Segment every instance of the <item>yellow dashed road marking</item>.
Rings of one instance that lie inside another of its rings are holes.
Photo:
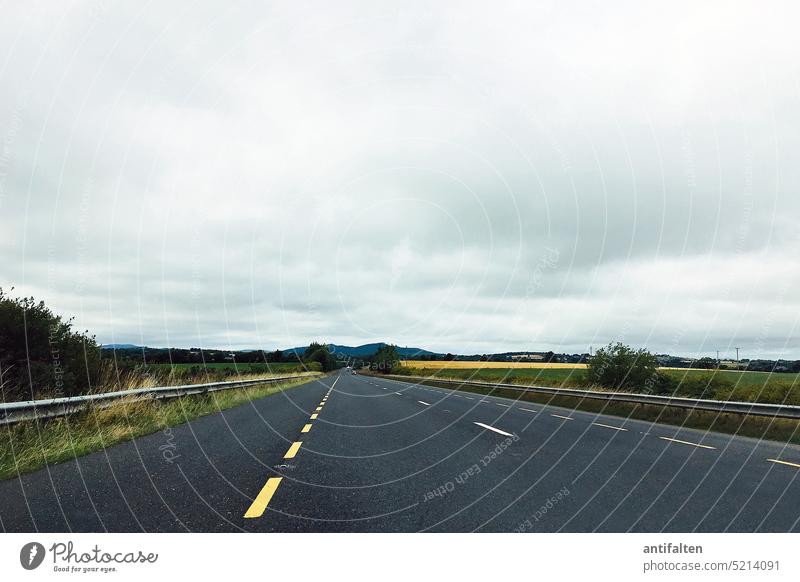
[[[290,459],[295,457],[301,446],[303,442],[294,442],[290,447],[284,456],[284,459]]]
[[[274,477],[268,479],[266,483],[257,496],[243,517],[247,518],[254,518],[261,517],[275,492],[282,479],[281,477]]]
[[[312,420],[316,420],[319,414],[315,413],[310,416],[311,421]]]
[[[312,426],[312,424],[305,424],[305,425],[301,431],[302,433],[306,433],[310,431]]]

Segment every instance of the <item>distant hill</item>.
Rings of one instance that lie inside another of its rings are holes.
[[[334,344],[328,344],[333,353],[339,356],[356,358],[370,356],[376,353],[380,347],[387,345],[383,342],[354,346],[349,346]],[[197,351],[199,347],[188,350],[184,348],[153,348],[126,343],[116,343],[114,344],[102,344],[101,349],[106,350],[146,350],[150,352],[180,352]],[[424,349],[412,347],[401,347],[397,346],[398,355],[404,358],[426,355],[425,356],[435,355],[435,353]],[[308,346],[302,346],[281,350],[285,353],[295,352],[302,356]],[[233,353],[242,354],[252,353],[262,351],[250,349],[246,350],[234,350]],[[203,353],[220,352],[231,353],[231,350],[205,349]]]
[[[379,342],[355,346],[347,346],[335,344],[328,344],[331,351],[337,356],[354,357],[356,358],[370,356],[376,353],[382,346],[387,344],[383,342]],[[412,347],[401,347],[397,346],[398,356],[406,358],[423,355],[434,355],[435,353],[424,349]],[[301,355],[305,352],[306,346],[287,349],[281,351],[288,352],[295,352]]]
[[[140,349],[144,346],[140,346],[133,344],[102,344],[101,347],[103,349],[117,349],[121,350],[128,349]]]

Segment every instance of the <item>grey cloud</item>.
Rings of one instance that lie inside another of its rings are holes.
[[[245,3],[219,10],[212,4],[159,6],[86,2],[71,6],[13,7],[0,25],[0,54],[8,55],[0,74],[0,269],[2,286],[36,294],[97,332],[101,340],[275,348],[319,338],[341,343],[385,340],[454,352],[557,347],[576,351],[617,337],[678,353],[700,353],[741,342],[764,354],[796,353],[796,271],[800,135],[792,3],[781,3],[767,13],[756,4],[664,5],[653,12],[636,3],[614,6],[554,3],[446,4],[375,2],[300,5]]]

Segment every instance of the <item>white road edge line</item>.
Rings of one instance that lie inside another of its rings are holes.
[[[495,432],[504,436],[512,437],[514,435],[512,434],[504,431],[483,423],[477,422],[473,423],[485,429]]]

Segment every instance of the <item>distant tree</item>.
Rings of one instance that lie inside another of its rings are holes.
[[[594,356],[588,360],[588,377],[590,382],[615,389],[631,389],[649,391],[661,391],[660,387],[663,382],[657,369],[658,363],[656,356],[644,349],[635,350],[617,341],[597,350]]]
[[[66,320],[55,314],[41,301],[37,303],[32,297],[21,298],[10,298],[0,287],[0,383],[2,387],[0,398],[8,401],[34,399],[46,396],[71,396],[87,393],[99,380],[101,369],[100,351],[94,337],[85,332],[81,333],[72,330],[72,319]]]
[[[318,350],[325,347],[325,345],[321,343],[314,341],[306,348],[302,357],[306,358]]]
[[[329,371],[336,368],[336,361],[334,357],[331,353],[327,345],[316,342],[312,342],[304,352],[303,361],[308,363],[315,362],[319,363],[323,371]]]
[[[380,372],[387,374],[391,373],[393,369],[400,365],[400,358],[396,346],[389,344],[385,344],[379,348],[375,355],[371,358],[372,362],[372,368]]]
[[[702,369],[713,369],[717,367],[717,361],[710,357],[704,357],[694,362],[694,367]]]

